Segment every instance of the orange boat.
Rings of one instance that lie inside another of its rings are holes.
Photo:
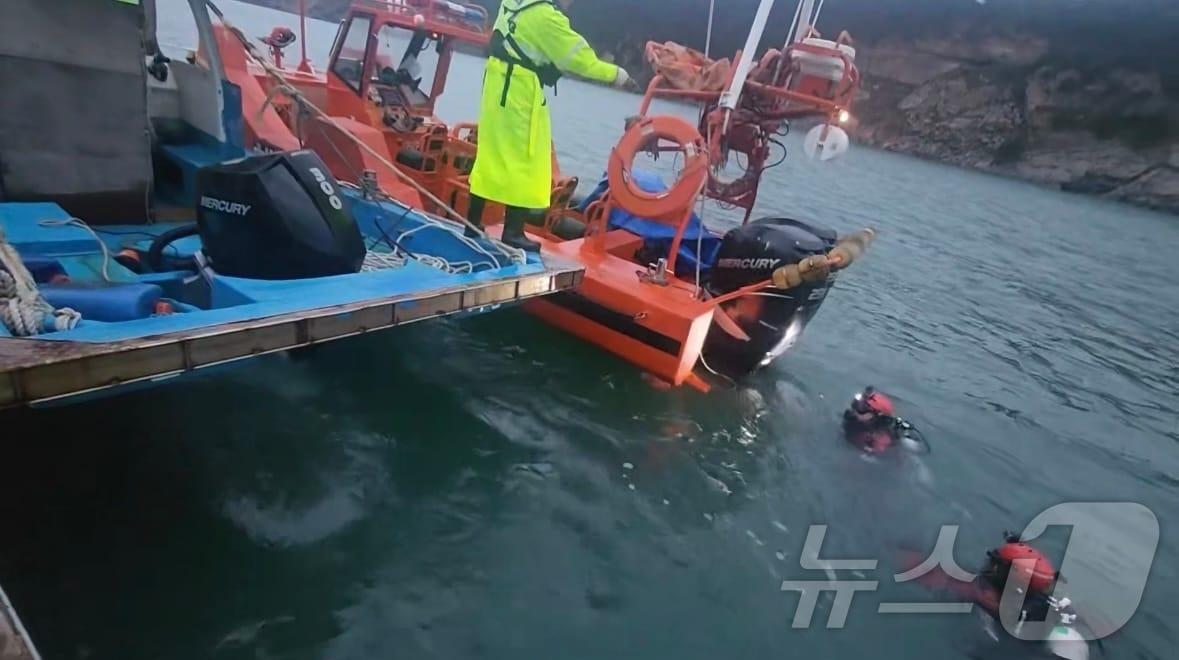
[[[689,384],[706,391],[717,377],[732,381],[765,366],[794,344],[833,284],[837,272],[854,262],[874,236],[869,229],[839,238],[834,231],[790,218],[751,219],[762,177],[781,131],[792,120],[812,119],[816,123],[804,142],[807,153],[824,160],[847,149],[846,123],[860,81],[849,36],[826,42],[814,30],[810,0],[802,0],[786,44],[757,60],[740,52],[731,60],[715,61],[676,44],[648,44],[647,57],[657,71],[625,133],[610,154],[606,179],[585,202],[574,202],[578,179],[562,175],[555,159],[552,204],[542,224],[527,228],[546,253],[585,265],[585,276],[577,290],[526,303],[527,311],[634,364],[670,386]],[[337,177],[429,212],[461,220],[468,203],[468,178],[479,142],[476,124],[448,125],[435,116],[435,103],[444,91],[454,49],[489,44],[491,20],[482,7],[446,0],[369,0],[354,4],[341,22],[325,73],[316,73],[304,57],[296,69],[281,68],[283,49],[294,41],[281,28],[262,40],[272,51],[267,58],[227,21],[215,31],[227,78],[242,90],[248,147],[264,150],[314,148]],[[744,224],[721,237],[705,229],[693,212],[703,197],[744,210]],[[684,160],[676,181],[669,186],[633,166],[636,155],[673,152]],[[649,112],[654,98],[686,99],[702,106],[697,124]],[[760,38],[772,0],[763,0],[745,51],[751,53]],[[738,154],[745,167],[742,176],[724,179],[722,166]],[[494,234],[503,211],[489,204],[486,223]],[[423,62],[434,66],[432,81],[422,74]]]

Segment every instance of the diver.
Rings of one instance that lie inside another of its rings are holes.
[[[881,454],[895,446],[902,446],[920,453],[929,453],[929,447],[922,434],[910,423],[895,415],[895,407],[891,399],[886,395],[870,386],[863,391],[855,395],[848,408],[844,411],[842,424],[846,439],[869,454]]]
[[[976,592],[972,599],[992,617],[1001,620],[1004,607],[1012,607],[1009,619],[1017,622],[1017,630],[1027,622],[1043,622],[1051,625],[1050,633],[1042,640],[1052,655],[1070,660],[1086,660],[1089,656],[1088,644],[1077,629],[1079,625],[1077,613],[1073,610],[1071,600],[1066,597],[1055,598],[1053,594],[1061,577],[1050,561],[1041,551],[1022,540],[1019,534],[1005,532],[1003,545],[987,551],[987,559],[974,584]],[[1010,603],[1003,602],[1003,594],[1013,576],[1016,580],[1013,586],[1021,596]]]
[[[1017,635],[1030,623],[1042,623],[1048,626],[1045,636],[1039,639],[1050,655],[1071,660],[1087,660],[1089,653],[1088,641],[1081,631],[1088,628],[1073,608],[1070,598],[1054,594],[1063,579],[1048,558],[1039,550],[1023,540],[1019,534],[1005,532],[1003,544],[987,551],[983,567],[971,581],[964,581],[937,566],[916,577],[917,582],[932,590],[949,594],[961,601],[968,601],[979,606],[987,616],[986,628],[991,637],[998,641],[992,620],[1015,622],[1010,632]],[[920,553],[905,553],[902,564],[915,566],[921,563]],[[1011,585],[1019,596],[1004,602],[1003,595],[1013,577],[1016,581]]]
[[[979,601],[993,616],[998,616],[1000,599],[1013,571],[1021,583],[1027,583],[1019,619],[1031,621],[1045,621],[1051,608],[1050,597],[1058,577],[1050,561],[1037,549],[1021,540],[1019,534],[1005,533],[1003,545],[987,551],[987,559],[976,581],[981,593]],[[1022,560],[1018,566],[1015,560]]]
[[[550,205],[552,182],[551,121],[543,87],[554,87],[564,72],[618,87],[631,86],[631,78],[623,68],[599,59],[585,39],[571,28],[569,20],[557,5],[567,9],[573,0],[503,0],[494,26],[484,78],[478,128],[479,145],[470,179],[471,196],[468,217],[473,226],[481,227],[485,204],[489,200],[503,204],[506,210],[502,240],[506,245],[530,251],[539,251],[541,245],[525,237],[524,224],[530,216],[544,213]]]

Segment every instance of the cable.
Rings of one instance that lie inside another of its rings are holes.
[[[737,385],[737,381],[730,377],[724,374],[722,374],[714,370],[707,362],[704,356],[704,352],[702,350],[699,359],[701,363],[705,368],[708,371],[714,375],[725,380],[730,384],[734,386]]]
[[[788,151],[785,144],[774,138],[770,137],[766,140],[772,144],[776,145],[782,149],[782,155],[780,159],[772,164],[763,166],[763,170],[774,168],[784,163],[788,156]]]

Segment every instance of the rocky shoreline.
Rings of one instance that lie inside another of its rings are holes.
[[[950,164],[1179,214],[1179,142],[1171,131],[1179,114],[1175,101],[1167,96],[1159,74],[1121,69],[1097,71],[1044,63],[1045,44],[1028,35],[983,39],[953,38],[913,42],[863,44],[859,62],[865,77],[864,91],[855,112],[860,121],[854,132],[856,139],[872,146]]]

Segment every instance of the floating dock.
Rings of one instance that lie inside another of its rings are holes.
[[[41,404],[81,395],[96,394],[122,387],[162,381],[207,368],[263,355],[319,344],[426,320],[520,302],[524,300],[574,288],[579,285],[584,270],[572,263],[564,265],[547,258],[545,273],[509,276],[479,284],[467,283],[423,292],[339,305],[211,327],[107,343],[0,338],[0,408]]]

